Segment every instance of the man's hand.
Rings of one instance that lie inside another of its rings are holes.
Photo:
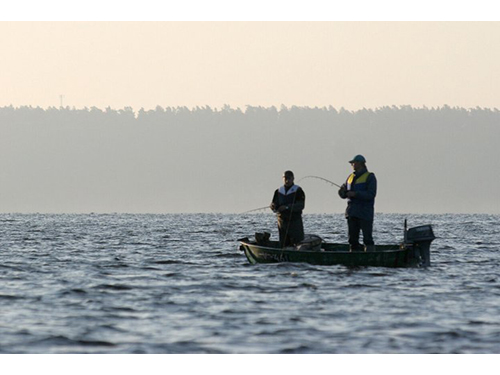
[[[288,208],[289,207],[283,205],[278,208],[278,212],[280,212],[280,213],[287,210]]]
[[[347,191],[346,191],[345,187],[341,187],[338,192],[339,196],[343,199],[347,198],[347,194],[346,196]]]

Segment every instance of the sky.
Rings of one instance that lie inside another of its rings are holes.
[[[243,109],[247,106],[330,106],[352,110],[390,105],[483,107],[499,108],[500,101],[500,22],[349,22],[343,21],[313,22],[184,22],[180,21],[144,22],[26,22],[0,21],[0,88],[0,106],[56,106],[114,108],[131,107],[135,110],[172,106],[209,106],[217,108],[227,105]]]

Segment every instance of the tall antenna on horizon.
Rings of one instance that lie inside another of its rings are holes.
[[[62,95],[58,95],[60,96],[60,108],[63,108],[63,101],[64,95],[60,94]]]

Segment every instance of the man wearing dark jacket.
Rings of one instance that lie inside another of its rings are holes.
[[[361,230],[363,233],[364,251],[374,251],[374,243],[372,234],[373,230],[374,210],[374,206],[377,187],[377,181],[375,175],[367,170],[366,165],[366,159],[361,155],[356,155],[350,162],[354,171],[348,178],[339,190],[339,196],[344,199],[348,199],[348,203],[345,215],[348,223],[348,230],[349,242],[351,251],[362,251],[363,249],[359,242],[359,236]]]
[[[292,171],[286,171],[283,176],[284,185],[275,191],[270,208],[277,214],[280,243],[281,247],[295,245],[304,239],[304,232],[302,218],[302,212],[305,206],[305,194],[301,187],[294,184],[294,175]]]

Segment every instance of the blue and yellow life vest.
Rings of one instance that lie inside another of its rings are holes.
[[[355,179],[355,174],[353,173],[348,177],[346,185],[348,191],[358,192],[363,191],[367,191],[367,183],[368,179],[372,173],[367,171]],[[364,205],[374,205],[374,199],[372,199],[361,201],[355,198],[349,198],[348,200],[352,202],[353,201],[357,202]]]
[[[365,173],[360,176],[354,181],[355,177],[356,177],[354,172],[348,177],[346,186],[348,191],[363,191],[367,189],[366,185],[369,177],[372,173],[367,171]]]
[[[346,186],[348,191],[356,192],[355,197],[348,198],[348,203],[346,211],[346,217],[356,217],[367,220],[373,220],[376,189],[376,180],[374,174],[366,170],[361,172],[362,174],[357,177],[354,172],[349,176],[346,182]]]

